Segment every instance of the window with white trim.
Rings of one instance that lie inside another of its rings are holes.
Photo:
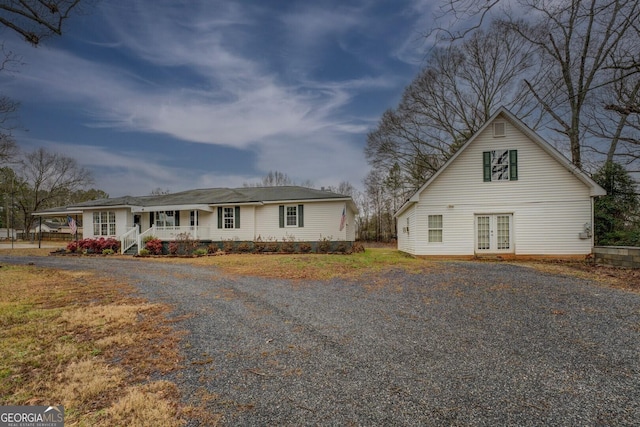
[[[116,234],[116,217],[115,212],[111,211],[104,211],[100,212],[93,212],[93,234],[96,236],[112,236]]]
[[[235,208],[233,207],[224,207],[223,210],[223,227],[226,229],[231,229],[235,228]]]
[[[175,227],[176,223],[175,217],[176,219],[175,211],[156,211],[155,214],[155,220],[154,222],[157,227]]]
[[[428,243],[443,243],[443,215],[428,215]]]
[[[297,227],[298,225],[298,207],[297,205],[293,205],[291,206],[287,206],[285,207],[286,211],[286,215],[285,222],[286,227]]]

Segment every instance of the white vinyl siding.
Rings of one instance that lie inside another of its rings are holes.
[[[417,236],[413,253],[417,255],[473,255],[475,236],[474,217],[479,214],[493,214],[512,213],[512,233],[510,237],[515,253],[536,255],[551,254],[590,254],[592,239],[579,239],[585,223],[591,223],[591,201],[588,187],[535,143],[530,140],[509,122],[505,122],[507,138],[494,138],[492,126],[488,126],[420,195],[414,211],[416,223],[415,231]],[[518,180],[501,181],[499,185],[483,181],[483,153],[493,150],[517,150],[518,162]],[[446,238],[443,245],[428,245],[428,215],[443,214],[443,234]]]
[[[399,227],[397,240],[398,244],[398,250],[409,253],[415,253],[415,237],[418,232],[416,228],[415,217],[415,204],[402,213],[398,218],[397,222]],[[399,225],[405,224],[405,230]]]
[[[345,200],[333,202],[314,202],[308,201],[300,202],[304,207],[304,227],[285,226],[281,228],[279,222],[280,214],[279,210],[281,205],[290,206],[285,203],[266,204],[256,208],[255,236],[264,240],[269,239],[276,239],[280,241],[293,237],[298,241],[318,241],[323,238],[339,241],[344,240],[351,241],[355,240],[355,219],[352,211],[347,208],[347,215],[346,224],[343,230],[339,230]]]

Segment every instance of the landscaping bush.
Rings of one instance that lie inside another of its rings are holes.
[[[267,252],[277,252],[280,246],[279,242],[275,239],[271,240],[271,239],[266,242],[265,241],[265,246],[264,251]]]
[[[205,248],[199,248],[193,251],[193,255],[198,256],[203,256],[208,254],[208,250]]]
[[[302,253],[307,253],[311,252],[312,249],[312,245],[308,242],[301,242],[299,245],[299,251]]]
[[[181,233],[176,236],[176,240],[172,241],[169,245],[169,253],[173,255],[184,255],[191,254],[197,249],[198,245],[198,241],[193,239],[190,233]]]
[[[120,241],[116,239],[100,237],[101,238],[88,238],[77,241],[70,242],[67,246],[67,251],[72,253],[79,252],[90,254],[100,254],[107,249],[113,251],[113,253],[118,252],[120,248]]]
[[[295,252],[295,237],[293,236],[288,236],[283,239],[283,240],[280,246],[280,250],[283,252],[287,253],[291,253]]]
[[[139,256],[148,256],[150,255],[150,251],[148,249],[144,248],[139,251]]]
[[[252,251],[253,249],[252,244],[249,242],[242,242],[237,245],[237,251],[241,253],[248,253]]]
[[[234,250],[235,243],[234,242],[232,239],[228,239],[223,241],[223,251],[227,252],[228,253],[232,253]]]
[[[321,253],[327,253],[331,250],[331,246],[332,242],[330,236],[329,238],[325,237],[321,237],[320,241],[318,243],[318,252]]]
[[[362,243],[360,242],[354,242],[351,249],[352,251],[352,253],[364,253],[365,251],[365,249]]]
[[[335,248],[335,252],[342,253],[348,253],[349,251],[349,249],[347,243],[344,241],[339,241]]]
[[[145,239],[145,245],[144,249],[148,250],[148,254],[157,255],[162,255],[163,251],[163,247],[162,242],[160,239],[153,237],[150,239]]]

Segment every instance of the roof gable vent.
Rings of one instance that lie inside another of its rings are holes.
[[[493,136],[496,137],[504,137],[506,133],[506,129],[505,122],[494,122],[493,125]]]

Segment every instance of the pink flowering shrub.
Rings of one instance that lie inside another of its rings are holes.
[[[152,238],[154,239],[150,239],[145,242],[145,249],[147,249],[151,255],[162,255],[163,251],[163,245],[161,240],[156,238]]]
[[[118,252],[120,248],[120,241],[116,239],[100,237],[101,238],[88,238],[77,241],[73,241],[68,244],[66,250],[69,252],[81,252],[101,254],[103,251],[108,249],[114,252]]]

